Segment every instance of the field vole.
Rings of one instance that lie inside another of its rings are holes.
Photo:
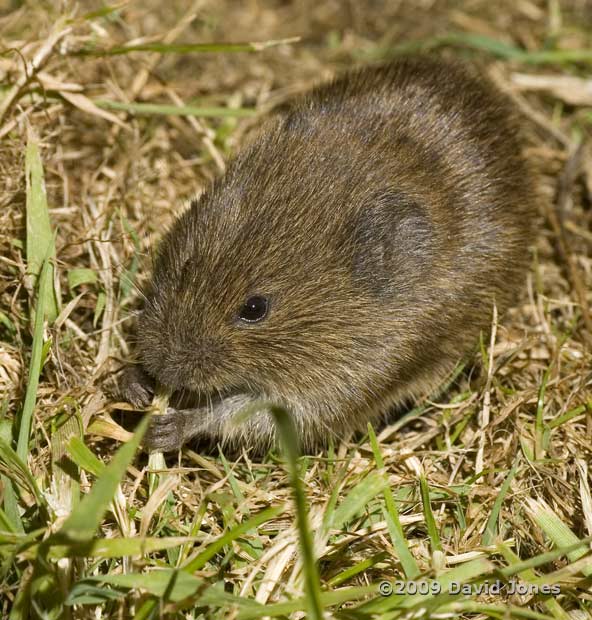
[[[368,421],[435,388],[490,325],[494,300],[500,312],[506,308],[524,278],[535,199],[533,180],[522,156],[517,127],[509,101],[470,68],[428,57],[410,57],[385,66],[356,70],[297,99],[230,163],[227,174],[181,216],[159,244],[150,287],[138,327],[139,365],[127,373],[123,395],[135,405],[148,404],[154,379],[173,390],[194,396],[193,406],[174,408],[155,418],[145,441],[149,449],[173,450],[195,435],[232,444],[263,447],[274,441],[274,425],[264,407],[240,425],[235,415],[248,404],[265,401],[284,405],[293,415],[304,449],[352,429],[364,429]]]

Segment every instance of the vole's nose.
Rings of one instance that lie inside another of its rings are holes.
[[[203,382],[208,377],[215,373],[220,357],[221,348],[216,340],[206,337],[188,338],[183,342],[178,342],[170,347],[160,363],[160,367],[156,374],[159,381],[171,389],[176,390],[191,387]]]
[[[167,358],[157,372],[154,373],[160,384],[173,391],[181,390],[186,387],[188,376],[187,370],[178,364],[174,364]]]

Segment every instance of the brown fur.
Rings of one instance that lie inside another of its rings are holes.
[[[197,434],[229,442],[263,446],[274,440],[274,427],[264,408],[240,425],[233,419],[237,410],[263,400],[282,405],[292,412],[305,449],[323,442],[330,435],[361,428],[396,404],[434,389],[489,326],[493,301],[502,312],[511,301],[524,276],[533,221],[534,188],[530,172],[522,157],[517,125],[508,102],[487,81],[462,66],[427,57],[415,57],[384,66],[353,71],[295,101],[284,115],[271,121],[263,135],[235,158],[223,179],[179,218],[160,244],[148,300],[139,323],[139,355],[145,376],[128,381],[126,396],[135,403],[149,400],[148,375],[174,389],[200,393],[203,403],[187,409],[173,409],[157,419],[147,438],[148,447],[169,450]],[[236,312],[246,298],[254,292],[269,295],[272,309],[264,321],[251,325],[236,324]]]

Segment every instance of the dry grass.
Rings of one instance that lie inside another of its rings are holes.
[[[513,605],[510,615],[540,613],[529,617],[592,618],[592,559],[587,545],[542,557],[545,551],[592,536],[591,462],[592,458],[592,129],[592,7],[586,0],[449,1],[341,3],[331,0],[166,3],[129,1],[109,12],[98,2],[0,4],[0,387],[4,446],[16,439],[27,386],[34,335],[33,307],[38,303],[27,240],[25,158],[29,126],[38,135],[55,246],[55,285],[61,305],[57,321],[44,324],[44,340],[49,342],[38,389],[26,464],[35,480],[26,483],[6,446],[0,450],[4,512],[0,513],[1,614],[14,617],[258,617],[264,614],[293,617],[314,598],[303,577],[291,487],[285,468],[272,457],[253,463],[247,454],[230,464],[223,456],[205,457],[185,449],[155,484],[140,453],[128,467],[120,490],[111,492],[112,508],[83,540],[146,537],[148,547],[92,549],[71,538],[77,525],[65,519],[77,494],[106,477],[92,453],[106,463],[129,433],[120,426],[107,390],[128,351],[133,312],[140,305],[132,283],[146,273],[152,244],[172,218],[224,168],[224,163],[255,123],[248,110],[264,110],[351,63],[378,60],[419,41],[442,52],[477,59],[520,106],[531,134],[529,154],[541,173],[541,207],[532,269],[520,304],[497,324],[495,342],[482,345],[481,376],[463,376],[446,395],[379,432],[378,444],[362,440],[305,460],[304,483],[323,593],[332,588],[336,599],[323,598],[326,614],[344,618],[427,616],[432,612],[500,617],[503,605]],[[380,579],[394,580],[414,570],[435,579],[480,557],[488,562],[460,573],[462,579],[507,578],[517,561],[537,557],[536,566],[515,568],[524,580],[545,579],[562,587],[560,596],[469,596],[465,602],[403,602],[410,611],[395,608],[395,596],[356,609],[356,598],[373,597]],[[129,44],[273,41],[295,36],[303,39],[254,52],[138,51],[115,55],[91,53]],[[93,578],[184,566],[196,578],[181,592],[143,580],[105,584]],[[208,108],[197,115],[172,115],[162,108],[141,115],[128,105],[140,103]],[[242,530],[240,525],[271,505],[279,509]],[[401,557],[401,543],[412,551],[407,566]],[[66,445],[71,435],[83,436],[84,445]],[[386,474],[396,502],[383,490]],[[292,607],[271,606],[281,601],[301,601]],[[344,588],[372,584],[368,592]],[[127,104],[123,112],[105,101]],[[64,453],[72,459],[64,472]]]

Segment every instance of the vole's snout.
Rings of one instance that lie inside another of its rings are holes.
[[[165,361],[163,365],[156,370],[152,368],[150,370],[150,374],[157,378],[158,382],[170,390],[175,391],[181,390],[186,388],[190,379],[189,374],[187,371],[178,365],[169,364]]]
[[[159,382],[174,391],[186,389],[198,391],[211,389],[212,379],[216,377],[217,371],[223,361],[223,347],[218,340],[207,337],[191,337],[187,336],[176,341],[170,341],[164,354],[156,356],[144,355],[144,366]]]

